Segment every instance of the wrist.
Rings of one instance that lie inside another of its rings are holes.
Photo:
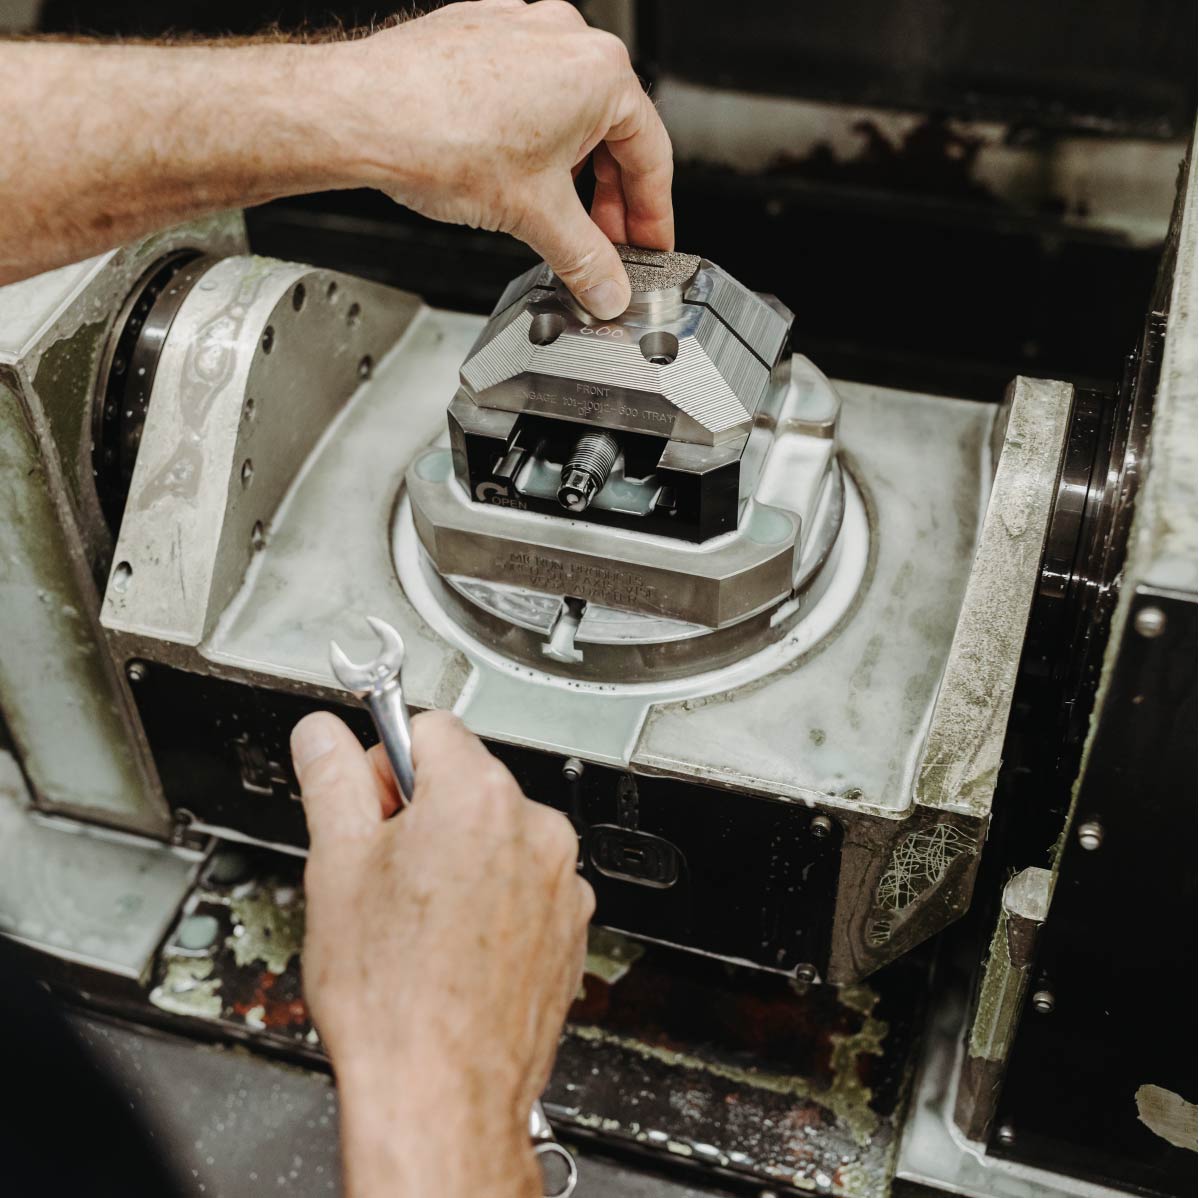
[[[540,1174],[529,1138],[527,1114],[523,1119],[495,1106],[493,1088],[451,1075],[443,1066],[396,1062],[392,1054],[379,1050],[371,1059],[337,1065],[337,1074],[347,1198],[365,1198],[402,1193],[408,1198],[538,1198]]]

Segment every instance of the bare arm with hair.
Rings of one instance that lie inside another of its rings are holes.
[[[573,6],[556,0],[479,0],[457,4],[361,38],[307,44],[270,42],[164,45],[20,41],[0,42],[0,284],[65,264],[200,214],[318,190],[372,186],[432,218],[511,233],[543,255],[587,307],[601,317],[615,316],[628,304],[628,284],[612,241],[673,248],[670,141],[617,39],[588,27]],[[572,171],[592,155],[598,183],[590,216],[574,192]]]

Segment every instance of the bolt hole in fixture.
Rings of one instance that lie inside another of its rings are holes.
[[[266,541],[265,527],[262,521],[258,520],[254,524],[252,529],[250,541],[252,550],[257,551],[261,550],[265,545]]]
[[[639,346],[644,357],[653,364],[661,366],[669,365],[675,361],[679,352],[679,341],[673,334],[660,330],[647,333],[640,338]]]
[[[336,281],[330,281],[325,292],[326,300],[331,302],[336,299],[339,289]]]
[[[298,283],[293,290],[292,295],[292,303],[293,309],[297,312],[302,310],[306,301],[306,290],[303,283]]]
[[[565,319],[558,313],[540,313],[533,318],[530,324],[528,335],[530,342],[539,346],[547,346],[556,341],[565,328]]]
[[[557,495],[558,500],[569,512],[583,512],[603,488],[621,450],[616,440],[606,432],[592,431],[580,437],[562,469],[560,486]]]
[[[254,468],[252,460],[248,458],[242,464],[240,475],[243,489],[248,486],[253,476]]]
[[[262,352],[269,355],[273,349],[275,338],[275,331],[273,326],[267,326],[263,333],[261,343]]]
[[[243,419],[247,424],[254,419],[256,408],[256,401],[251,397],[247,397],[244,404],[242,415]]]
[[[128,561],[123,561],[118,563],[113,572],[112,579],[112,584],[115,590],[119,593],[125,593],[133,572],[131,565]]]
[[[365,355],[359,360],[357,371],[358,375],[361,380],[366,380],[371,377],[373,370],[373,358],[369,355]]]
[[[348,309],[346,315],[346,324],[352,327],[358,324],[361,314],[361,306],[357,303],[352,303]]]

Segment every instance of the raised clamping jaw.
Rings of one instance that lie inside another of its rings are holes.
[[[449,413],[458,480],[475,502],[512,506],[697,542],[734,529],[756,478],[744,452],[756,419],[768,419],[786,386],[785,353],[792,316],[780,303],[750,292],[717,266],[695,255],[619,247],[633,294],[628,310],[614,321],[599,321],[586,312],[544,264],[526,273],[507,287],[492,316],[461,368],[461,386]]]

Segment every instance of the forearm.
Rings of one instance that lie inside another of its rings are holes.
[[[0,284],[94,254],[168,225],[206,213],[317,189],[353,186],[357,181],[351,157],[356,132],[355,97],[346,93],[347,72],[331,69],[334,55],[349,48],[342,44],[264,44],[168,46],[0,41]]]

